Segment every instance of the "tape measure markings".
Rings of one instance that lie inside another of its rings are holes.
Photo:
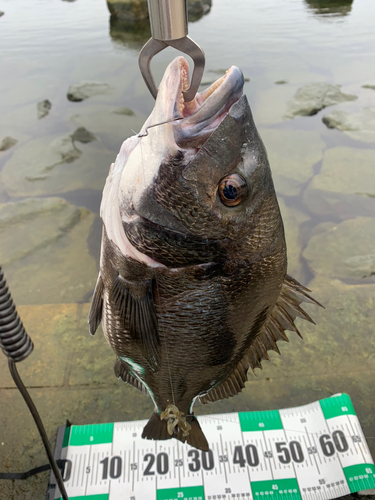
[[[141,439],[142,428],[147,421],[129,422],[83,426],[72,426],[68,440],[64,439],[62,458],[68,459],[64,480],[69,494],[73,499],[138,500],[148,499],[163,500],[196,499],[207,500],[231,500],[239,497],[254,500],[311,500],[326,500],[364,489],[375,487],[375,468],[365,439],[349,397],[345,395],[339,395],[298,408],[258,412],[246,412],[198,417],[211,448],[210,452],[202,452],[174,440],[154,442]]]

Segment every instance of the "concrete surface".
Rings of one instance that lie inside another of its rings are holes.
[[[312,284],[317,298],[325,303],[327,310],[319,310],[314,306],[309,306],[309,313],[319,322],[316,327],[303,322],[299,326],[305,337],[304,342],[291,333],[289,344],[283,343],[280,347],[283,356],[271,353],[271,363],[265,362],[263,370],[257,370],[257,376],[250,375],[245,391],[236,397],[208,405],[196,405],[196,414],[253,410],[263,410],[301,405],[340,392],[346,392],[351,396],[373,455],[375,455],[375,417],[373,411],[373,387],[375,372],[372,326],[374,322],[373,286],[349,286],[335,280],[328,281],[317,278]],[[57,428],[68,419],[74,424],[83,424],[144,419],[149,417],[153,409],[151,400],[145,395],[117,380],[113,374],[114,355],[105,341],[100,328],[94,338],[89,336],[87,326],[88,304],[49,304],[45,305],[24,305],[17,308],[25,326],[35,345],[35,349],[28,359],[18,364],[19,373],[27,386],[44,422],[50,441],[54,444]],[[22,398],[9,375],[5,356],[0,356],[0,412],[2,419],[0,430],[0,472],[22,472],[46,463],[46,456],[33,421]],[[0,500],[36,500],[45,498],[49,473],[45,472],[23,481],[0,481]]]

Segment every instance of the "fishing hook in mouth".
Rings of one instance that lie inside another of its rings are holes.
[[[141,137],[140,138],[148,136],[148,129],[176,121],[182,120],[184,118],[182,117],[176,117],[178,118],[173,118],[165,121],[150,125],[146,127],[144,133],[141,133],[137,134],[137,137]],[[133,132],[135,133],[134,130]]]

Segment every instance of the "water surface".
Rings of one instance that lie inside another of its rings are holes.
[[[147,38],[147,30],[128,32],[111,20],[104,0],[1,0],[0,9],[6,13],[0,19],[0,141],[8,135],[18,140],[16,145],[0,154],[0,258],[15,299],[36,342],[35,358],[27,361],[28,383],[47,415],[51,410],[51,401],[62,401],[50,422],[50,433],[68,417],[76,424],[148,417],[152,410],[151,400],[116,381],[112,373],[113,355],[100,335],[90,340],[84,318],[97,276],[101,227],[98,215],[102,190],[110,163],[114,160],[123,140],[139,130],[154,104],[139,74],[137,59],[140,48]],[[282,356],[271,354],[271,361],[256,378],[251,375],[244,393],[229,400],[196,408],[198,412],[258,410],[303,404],[341,391],[351,394],[374,455],[375,420],[373,415],[374,395],[375,253],[373,231],[375,224],[375,143],[359,133],[347,133],[325,127],[321,117],[335,109],[354,114],[375,105],[375,90],[361,87],[375,84],[375,3],[371,1],[265,0],[213,0],[212,12],[190,25],[189,34],[206,52],[206,71],[202,82],[212,82],[234,63],[241,68],[249,81],[244,85],[256,122],[267,148],[285,224],[289,256],[289,273],[314,290],[316,298],[326,305],[326,311],[309,308],[318,326],[299,323],[304,342],[292,335],[290,344],[281,346]],[[316,82],[339,84],[343,93],[355,95],[357,99],[326,108],[314,115],[285,119],[287,104],[301,86]],[[67,100],[68,86],[82,80],[105,82],[112,90],[78,103]],[[154,59],[152,69],[158,81],[176,52],[169,48]],[[73,142],[69,138],[78,127],[84,127],[97,138],[89,143]],[[7,377],[5,360],[1,359],[1,399],[9,406],[7,389],[13,386]],[[37,118],[37,103],[46,98],[53,104],[48,116]],[[18,464],[5,434],[5,459],[16,469]],[[9,412],[3,412],[6,432],[10,434],[13,423]],[[114,113],[125,106],[133,112],[125,114]],[[49,369],[59,350],[54,372]],[[62,146],[70,161],[61,156]],[[78,403],[85,400],[86,412]]]

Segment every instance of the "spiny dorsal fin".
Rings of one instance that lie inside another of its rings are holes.
[[[130,373],[130,369],[128,365],[120,359],[116,358],[114,369],[115,376],[119,379],[121,379],[128,384],[133,386],[142,392],[148,394],[147,388],[135,377]]]
[[[156,310],[154,305],[151,280],[140,283],[135,283],[125,280],[122,276],[118,275],[114,281],[109,296],[109,301],[113,305],[120,320],[124,327],[135,340],[139,340],[145,356],[153,366],[158,358],[158,347],[160,343],[158,334]]]
[[[100,274],[99,274],[95,288],[90,308],[88,319],[89,327],[89,331],[91,335],[94,335],[100,323],[102,318],[103,298],[104,285]]]
[[[280,294],[276,303],[250,347],[231,375],[221,384],[200,398],[201,403],[212,402],[233,396],[241,392],[245,385],[248,369],[262,368],[261,361],[265,359],[269,360],[268,351],[273,350],[280,353],[276,342],[280,340],[289,341],[287,336],[284,330],[290,330],[295,332],[302,338],[294,322],[297,317],[304,319],[314,324],[314,322],[310,317],[299,305],[303,302],[313,303],[321,307],[324,307],[318,302],[306,293],[311,291],[304,287],[291,277],[286,275]]]

